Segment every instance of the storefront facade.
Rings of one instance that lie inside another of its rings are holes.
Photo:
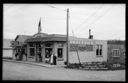
[[[66,48],[64,47],[66,47],[65,44],[66,46],[65,42],[52,42],[48,41],[46,42],[28,42],[27,44],[27,48],[28,60],[34,61],[38,62],[49,63],[50,58],[52,54],[52,53],[56,55],[57,57],[57,62],[62,61],[64,61],[65,52],[64,52]],[[38,54],[39,52],[41,56],[41,60],[40,61],[40,56],[38,56]]]
[[[38,62],[45,63],[50,63],[50,58],[52,54],[56,55],[57,59],[57,64],[64,65],[64,64],[66,61],[66,56],[67,58],[66,51],[66,35],[54,34],[49,34],[39,33],[34,35],[30,37],[29,37],[23,41],[18,43],[18,45],[14,45],[14,56],[15,58],[15,53],[19,51],[16,50],[22,50],[24,51],[22,52],[27,54],[27,56],[26,58],[23,54],[23,58],[24,56],[23,60]],[[79,63],[78,59],[78,55],[81,63],[88,62],[95,62],[100,61],[98,62],[107,61],[107,41],[99,40],[90,39],[84,38],[79,38],[70,36],[69,39],[69,63]],[[19,38],[20,40],[20,35],[15,42],[16,43]]]

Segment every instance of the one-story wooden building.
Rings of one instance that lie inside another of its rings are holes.
[[[17,35],[15,39],[11,43],[12,48],[13,46],[13,57],[15,60],[15,54],[20,51],[22,51],[23,54],[27,54],[27,56],[23,55],[21,60],[33,61],[38,62],[44,63],[48,63],[52,53],[54,53],[57,57],[57,65],[64,65],[67,59],[66,48],[66,35],[57,34],[53,34],[41,33],[40,30],[41,30],[39,25],[38,31],[39,32],[31,36],[25,35]],[[125,60],[125,56],[124,55],[125,50],[125,46],[123,42],[120,46],[119,43],[113,43],[109,41],[105,40],[99,40],[93,39],[93,36],[91,35],[89,35],[89,38],[78,38],[73,36],[69,36],[69,63],[78,63],[95,62],[106,62],[111,63],[109,64],[114,64],[114,62],[112,63],[113,59],[112,60],[111,55],[115,56],[117,55],[121,56],[118,58]],[[40,54],[42,56],[39,56],[39,52]],[[122,58],[120,57],[124,57],[124,58]],[[119,54],[118,53],[119,50]],[[115,61],[115,58],[114,59]]]
[[[21,35],[17,35],[17,38],[16,36],[15,41],[12,41],[13,52],[13,56],[15,59],[15,53],[19,51],[17,50],[22,50],[22,52],[27,53],[27,60],[35,61],[39,62],[38,52],[40,52],[42,57],[42,62],[44,62],[44,63],[48,61],[52,53],[55,53],[53,54],[57,55],[57,64],[64,64],[65,61],[66,63],[66,35],[54,34],[38,33],[31,36]],[[80,60],[81,64],[83,62],[102,61],[107,61],[107,41],[103,40],[99,40],[84,38],[79,38],[71,36],[69,36],[69,63],[79,63],[79,60]],[[79,55],[79,59],[78,58]]]

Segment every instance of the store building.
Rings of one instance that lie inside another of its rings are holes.
[[[13,48],[13,57],[15,60],[15,55],[16,53],[21,51],[23,53],[22,58],[22,60],[33,61],[45,63],[48,63],[52,53],[56,55],[57,57],[57,64],[63,65],[66,61],[67,56],[66,53],[66,35],[57,34],[53,34],[41,33],[41,22],[40,20],[38,28],[38,32],[32,36],[22,35],[17,35],[14,41],[10,42],[12,43],[11,45]],[[93,62],[97,61],[101,62],[103,61],[107,61],[107,41],[103,40],[95,40],[91,34],[90,36],[90,29],[89,32],[89,38],[78,38],[73,36],[69,36],[69,63],[77,63],[82,62],[80,63],[89,62]],[[27,56],[24,55],[27,54]],[[39,55],[40,52],[40,57]]]

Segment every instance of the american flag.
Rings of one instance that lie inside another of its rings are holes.
[[[38,33],[42,32],[41,31],[41,17],[38,25]]]

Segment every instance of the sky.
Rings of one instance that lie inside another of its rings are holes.
[[[66,23],[67,17],[67,13],[66,11],[68,7],[69,9],[69,34],[70,36],[74,36],[82,38],[88,38],[89,34],[89,29],[91,29],[91,34],[93,35],[94,39],[107,40],[116,39],[125,40],[125,11],[126,13],[125,6],[127,5],[123,4],[4,4],[3,7],[3,38],[13,39],[18,35],[33,35],[37,33],[38,31],[38,24],[41,17],[41,27],[42,33],[55,34],[62,34],[66,35],[66,28],[67,24]]]

